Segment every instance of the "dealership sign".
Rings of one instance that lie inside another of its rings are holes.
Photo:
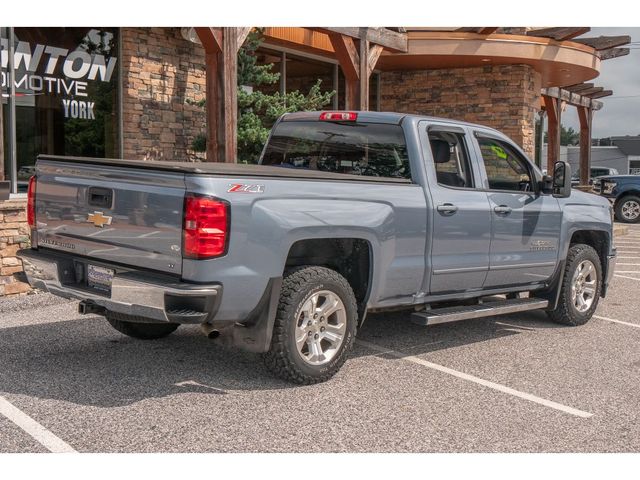
[[[61,106],[65,118],[95,119],[94,108],[96,103],[90,100],[87,88],[89,81],[110,82],[116,66],[117,58],[100,54],[92,54],[80,49],[73,50],[47,45],[37,44],[33,45],[24,41],[18,41],[14,53],[14,84],[17,91],[30,94],[45,94],[61,96]],[[2,87],[6,88],[8,84],[7,70],[8,66],[8,40],[3,37],[0,41],[1,48],[0,59],[2,70]]]

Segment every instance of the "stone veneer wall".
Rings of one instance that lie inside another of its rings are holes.
[[[516,142],[533,158],[535,147],[535,124],[534,115],[539,109],[541,82],[540,74],[528,65],[497,65],[483,67],[385,72],[381,74],[381,110],[431,115],[483,124],[500,130]]]
[[[24,277],[20,275],[23,270],[21,260],[16,257],[16,252],[20,249],[28,247],[30,243],[29,230],[26,219],[26,200],[0,201],[0,296],[12,296],[25,293],[31,290]]]
[[[122,57],[121,62],[123,83],[122,87],[123,157],[129,159],[185,161],[202,158],[203,154],[196,154],[190,149],[193,139],[199,134],[205,134],[205,112],[203,108],[190,104],[204,99],[206,83],[204,49],[199,45],[188,41],[181,36],[180,28],[121,28]]]

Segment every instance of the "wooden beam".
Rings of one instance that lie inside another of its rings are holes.
[[[600,51],[599,54],[600,60],[602,61],[627,55],[631,52],[629,48],[610,48],[612,49],[604,50]]]
[[[217,53],[222,51],[222,28],[218,27],[193,27],[204,48],[206,53]]]
[[[359,95],[358,110],[365,111],[369,110],[369,46],[369,40],[361,39],[359,45]]]
[[[592,94],[600,92],[604,90],[604,88],[602,87],[594,87],[589,89],[581,91],[580,94],[582,96],[589,96]]]
[[[386,28],[378,27],[363,28],[359,27],[307,27],[307,28],[329,34],[338,34],[347,36],[352,38],[359,39],[363,38],[371,43],[381,45],[386,49],[392,51],[406,53],[408,50],[408,38],[406,33],[401,33],[390,30]],[[366,32],[364,38],[362,32]]]
[[[579,36],[590,31],[590,27],[553,27],[551,28],[546,28],[531,30],[527,32],[527,36],[547,37],[559,41],[565,41]]]
[[[384,48],[380,45],[374,45],[369,47],[368,62],[368,68],[367,73],[369,77],[373,71],[382,52]]]
[[[350,80],[357,80],[359,76],[359,57],[357,49],[352,38],[348,36],[336,33],[330,33],[329,37],[337,59],[341,67],[346,78]]]
[[[561,118],[560,99],[551,97],[547,95],[543,95],[543,99],[548,120],[548,131],[547,172],[549,173],[553,171],[554,164],[559,160],[560,146],[560,132]]]
[[[242,46],[251,30],[254,28],[252,27],[237,27],[237,36],[236,34],[238,49]]]
[[[602,36],[598,37],[586,38],[575,39],[572,41],[579,43],[590,46],[598,51],[605,50],[615,47],[625,45],[631,42],[631,37],[627,35],[623,35],[621,36]]]
[[[587,186],[589,183],[591,160],[591,142],[592,120],[592,112],[591,108],[585,107],[577,107],[580,126],[580,162],[580,185]]]
[[[612,90],[603,90],[603,91],[595,93],[588,96],[592,99],[602,98],[605,97],[610,96],[614,93],[613,92]]]
[[[562,88],[571,92],[577,93],[583,90],[586,90],[594,87],[594,83],[582,83],[564,87]]]

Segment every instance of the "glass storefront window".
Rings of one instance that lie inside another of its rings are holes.
[[[38,154],[98,157],[119,157],[118,58],[118,29],[91,27],[55,28],[26,28],[14,28],[14,76],[16,111],[15,116],[18,192],[26,191],[27,181],[33,173],[35,161]],[[9,180],[10,166],[9,137],[10,125],[8,102],[10,89],[8,72],[9,40],[4,28],[0,39],[5,158],[5,174]]]

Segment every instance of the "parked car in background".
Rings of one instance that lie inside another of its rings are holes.
[[[640,222],[640,175],[609,175],[597,179],[594,183],[594,191],[609,199],[614,206],[615,217],[618,221],[626,223],[636,223]]]
[[[602,176],[611,175],[617,175],[620,173],[614,168],[595,166],[591,166],[590,171],[589,184],[592,185],[595,179]],[[580,172],[579,170],[574,173],[572,177],[572,186],[579,185],[580,181]]]
[[[543,176],[517,145],[500,132],[483,126],[423,116],[375,112],[305,112],[284,115],[274,126],[259,165],[157,162],[39,156],[29,189],[28,215],[33,247],[20,252],[30,284],[61,296],[80,299],[80,312],[103,315],[116,330],[133,338],[154,339],[168,335],[182,324],[201,324],[205,333],[220,342],[264,354],[265,364],[276,376],[305,385],[329,379],[341,367],[368,312],[407,309],[415,323],[428,325],[536,309],[546,310],[552,321],[573,326],[587,323],[611,280],[615,263],[611,206],[604,198],[571,189],[570,164],[558,161],[552,176]]]

